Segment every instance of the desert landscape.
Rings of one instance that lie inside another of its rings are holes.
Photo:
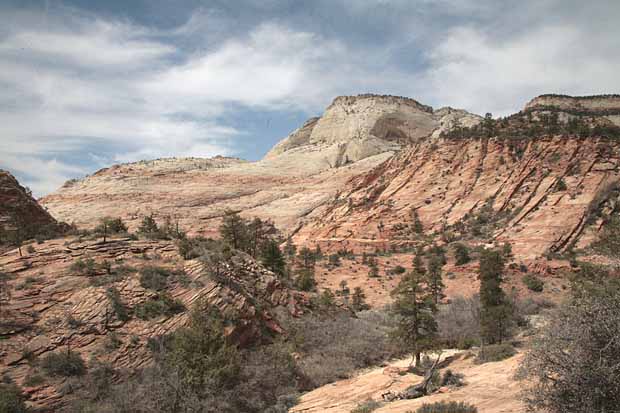
[[[134,375],[161,363],[164,339],[195,323],[196,311],[218,312],[224,340],[244,359],[262,354],[262,363],[290,360],[269,373],[291,378],[271,384],[274,393],[254,405],[298,412],[410,412],[432,403],[461,402],[485,412],[518,412],[526,410],[521,394],[525,386],[516,373],[531,341],[554,309],[570,296],[577,275],[613,263],[618,202],[618,146],[609,134],[619,132],[620,97],[536,97],[520,112],[497,121],[448,108],[436,110],[408,98],[364,95],[336,98],[322,117],[309,121],[277,145],[262,161],[250,162],[229,158],[175,158],[116,165],[70,183],[38,201],[8,172],[2,172],[3,251],[0,261],[3,273],[1,365],[4,377],[21,388],[28,406],[41,411],[86,408],[118,410],[133,395],[117,394],[127,381],[139,392],[151,392]],[[436,294],[435,303],[413,301],[433,314],[432,342],[421,365],[413,369],[407,342],[391,337],[399,328],[397,303],[405,304],[412,290],[401,290],[413,279],[425,286],[419,294]],[[488,346],[499,353],[484,360],[481,351],[481,298],[485,293],[483,262],[491,252],[501,260],[501,288],[510,312],[501,316],[508,344],[499,344],[491,333]],[[430,381],[440,381],[417,394],[411,390]],[[337,363],[343,351],[350,354],[341,367],[323,365]],[[316,328],[325,329],[326,337],[307,338]],[[218,401],[216,409],[247,409]],[[299,393],[289,408],[281,397]],[[443,378],[448,370],[459,378],[453,383]],[[192,399],[197,410],[210,409]],[[106,395],[92,395],[105,385]],[[79,361],[56,360],[53,354]]]
[[[587,3],[570,0],[526,1],[272,0],[152,1],[8,0],[0,3],[0,401],[0,413],[620,413],[620,93],[618,51],[620,3],[608,0]]]

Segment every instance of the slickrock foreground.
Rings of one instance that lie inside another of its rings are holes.
[[[470,403],[478,407],[480,413],[520,413],[526,410],[519,400],[520,384],[513,377],[521,356],[517,355],[507,360],[476,365],[471,356],[464,353],[445,352],[442,356],[455,358],[444,367],[464,375],[465,386],[457,388],[442,387],[437,393],[421,398],[408,400],[398,400],[385,403],[373,412],[382,413],[399,413],[414,412],[425,403],[444,401],[461,401]],[[381,402],[383,394],[390,392],[398,393],[403,391],[408,387],[421,382],[422,377],[411,374],[402,374],[412,360],[406,359],[391,363],[385,367],[380,367],[360,372],[355,378],[339,381],[319,388],[302,396],[300,403],[291,409],[291,413],[349,413],[358,405],[370,399]]]

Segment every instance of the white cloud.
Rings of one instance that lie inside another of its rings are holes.
[[[577,2],[525,2],[513,7],[523,13],[506,15],[495,2],[464,0],[420,1],[380,0],[365,3],[342,0],[339,9],[353,32],[366,24],[372,29],[394,22],[384,43],[350,39],[346,24],[325,26],[303,19],[282,20],[282,16],[245,18],[239,28],[231,16],[209,9],[197,9],[184,24],[164,30],[146,27],[124,20],[105,19],[66,8],[44,16],[2,9],[6,24],[0,30],[0,165],[26,175],[37,194],[49,193],[67,178],[92,170],[73,164],[77,157],[98,167],[103,162],[167,156],[234,154],[236,141],[243,135],[243,119],[233,126],[224,121],[233,112],[246,110],[276,112],[285,116],[295,110],[316,114],[337,95],[370,92],[408,95],[430,104],[458,106],[480,113],[504,114],[515,111],[536,94],[553,92],[579,94],[617,92],[620,84],[616,71],[620,64],[620,36],[570,16],[568,11]],[[278,6],[273,2],[257,2],[253,9],[265,14]],[[539,16],[553,16],[552,24]],[[439,20],[449,15],[450,24]],[[528,25],[513,23],[520,18]]]
[[[614,52],[613,39],[602,37],[598,38],[580,27],[569,25],[558,25],[541,27],[523,34],[503,40],[495,40],[492,35],[471,27],[461,27],[453,30],[430,52],[431,66],[426,75],[428,87],[425,93],[433,95],[434,99],[481,113],[487,111],[503,115],[513,112],[534,96],[545,93],[585,94],[612,93],[620,88],[620,79],[617,74],[617,69],[620,65],[620,56]]]

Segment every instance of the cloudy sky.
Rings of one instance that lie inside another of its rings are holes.
[[[68,178],[79,177],[114,163],[169,156],[213,156],[219,154],[258,160],[274,144],[309,117],[319,114],[335,96],[370,92],[410,96],[435,107],[453,106],[479,113],[507,114],[519,110],[528,99],[540,93],[591,94],[620,92],[620,0],[532,0],[514,1],[488,0],[130,0],[0,0],[0,167],[11,171],[38,196],[55,190]]]

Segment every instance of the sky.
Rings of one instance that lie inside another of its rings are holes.
[[[375,93],[407,96],[434,107],[450,106],[481,114],[490,112],[499,117],[520,110],[529,99],[544,93],[582,95],[620,92],[620,0],[523,0],[518,2],[499,0],[147,0],[0,0],[0,168],[9,170],[38,197],[55,191],[68,179],[77,178],[116,163],[175,156],[235,156],[257,161],[276,143],[310,117],[319,115],[336,96]]]

